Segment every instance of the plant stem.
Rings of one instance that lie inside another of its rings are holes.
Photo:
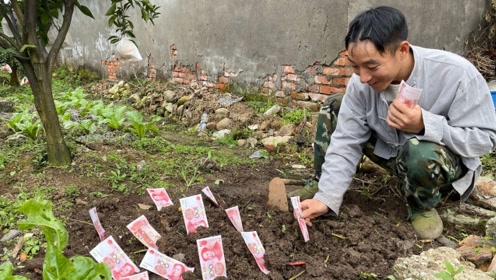
[[[296,275],[290,278],[289,280],[294,280],[303,275],[306,271],[307,270],[304,270],[302,271]]]

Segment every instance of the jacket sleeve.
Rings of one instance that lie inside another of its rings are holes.
[[[479,157],[490,152],[495,148],[496,142],[496,118],[495,109],[485,80],[479,75],[464,83],[460,83],[452,104],[446,116],[435,114],[423,109],[422,114],[425,130],[424,135],[416,136],[419,140],[429,141],[445,145],[456,154],[466,158]]]

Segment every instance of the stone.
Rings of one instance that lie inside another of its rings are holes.
[[[493,217],[488,220],[486,224],[486,236],[488,236],[494,239],[496,239],[496,217]]]
[[[434,275],[443,272],[448,272],[444,262],[446,261],[450,262],[456,271],[459,267],[463,267],[462,271],[454,277],[455,279],[474,280],[485,280],[494,279],[481,271],[476,269],[472,263],[463,260],[462,256],[458,252],[451,248],[445,247],[438,247],[440,248],[431,249],[423,252],[419,255],[415,255],[405,258],[398,258],[393,266],[394,276],[397,279],[410,279],[435,280],[440,279]]]
[[[164,92],[163,96],[165,101],[169,103],[172,103],[175,98],[175,92],[170,90],[168,90]]]
[[[239,147],[242,147],[246,145],[247,141],[248,140],[243,139],[239,139],[237,142]]]
[[[292,137],[293,136],[271,136],[261,140],[261,141],[264,146],[269,152],[273,152],[276,148],[278,146],[282,144],[286,144]]]
[[[0,112],[5,113],[11,113],[15,112],[14,103],[12,101],[6,100],[0,100]]]
[[[250,145],[251,148],[253,148],[257,145],[258,141],[256,138],[248,138],[246,141],[248,145]]]
[[[268,199],[267,206],[272,207],[273,207],[282,211],[289,211],[289,207],[287,198],[286,193],[286,188],[284,182],[281,178],[277,177],[276,177],[271,180],[269,184]]]
[[[9,230],[0,240],[0,242],[6,242],[13,239],[14,238],[18,236],[21,232],[22,231],[16,230]]]
[[[296,127],[292,124],[285,124],[287,125],[283,125],[279,130],[277,134],[279,136],[290,136],[292,135],[295,128]]]
[[[475,184],[474,190],[470,197],[476,202],[474,203],[478,205],[491,210],[496,211],[496,182],[490,178],[486,177],[480,177]]]
[[[230,128],[233,122],[232,120],[228,118],[225,118],[221,120],[216,124],[216,128],[218,131]]]
[[[489,265],[491,261],[493,256],[492,249],[495,245],[493,241],[487,240],[480,236],[470,235],[460,242],[459,246],[456,250],[464,259],[469,261],[474,264],[478,267],[485,265]]]
[[[226,108],[220,108],[216,110],[215,111],[215,119],[219,120],[224,118],[228,116],[229,110]]]

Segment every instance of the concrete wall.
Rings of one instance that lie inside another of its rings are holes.
[[[145,25],[140,21],[135,21],[135,34],[143,60],[134,64],[121,61],[117,66],[120,70],[111,77],[116,78],[128,71],[137,71],[139,77],[150,73],[147,58],[150,54],[157,75],[174,78],[179,82],[189,83],[194,78],[211,87],[223,88],[235,81],[267,88],[269,92],[283,91],[280,98],[293,92],[313,92],[312,85],[328,85],[332,83],[331,78],[339,77],[337,72],[327,72],[327,83],[318,83],[317,76],[323,74],[326,66],[340,66],[340,52],[344,50],[344,39],[349,21],[358,13],[368,8],[380,5],[390,5],[401,9],[405,14],[410,27],[410,40],[413,44],[444,49],[462,54],[466,35],[477,26],[487,5],[488,0],[453,0],[449,1],[433,0],[315,0],[311,1],[291,0],[259,0],[255,1],[227,0],[154,0],[154,4],[159,5],[161,14],[154,25]],[[79,0],[93,10],[96,20],[88,18],[79,13],[75,15],[70,31],[73,47],[64,51],[64,57],[78,65],[92,65],[108,73],[114,47],[105,40],[113,33],[107,26],[107,18],[103,16],[109,5],[109,1]],[[292,81],[296,84],[285,88],[284,81]],[[287,76],[292,73],[299,77]],[[318,93],[327,94],[317,89]]]

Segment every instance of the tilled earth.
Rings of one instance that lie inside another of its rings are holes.
[[[65,217],[70,239],[65,254],[71,256],[76,254],[89,256],[89,251],[99,243],[99,239],[88,214],[89,208],[96,207],[107,236],[113,236],[128,255],[138,266],[147,249],[125,227],[138,216],[145,215],[152,225],[162,236],[158,243],[160,251],[169,256],[184,254],[184,264],[195,268],[194,273],[184,274],[184,279],[202,279],[196,243],[197,239],[218,235],[222,236],[227,268],[227,274],[229,279],[289,279],[304,271],[297,279],[356,279],[374,274],[383,279],[392,274],[392,266],[397,258],[408,256],[441,245],[436,243],[424,244],[417,240],[410,225],[405,222],[406,212],[404,204],[391,190],[398,184],[394,178],[382,187],[373,173],[359,173],[345,198],[340,217],[319,220],[309,229],[310,240],[305,243],[292,213],[279,211],[266,206],[268,185],[272,177],[278,177],[286,165],[276,160],[260,160],[259,164],[252,166],[227,167],[207,175],[205,183],[192,186],[185,192],[180,193],[167,189],[175,205],[157,211],[149,195],[126,195],[116,192],[105,198],[90,198],[91,192],[108,192],[109,184],[85,177],[83,170],[68,172],[63,169],[48,169],[44,171],[45,184],[51,183],[62,188],[74,182],[81,186],[81,192],[78,198],[73,198],[74,206],[66,209],[58,208],[57,215]],[[210,228],[199,228],[197,233],[187,235],[179,205],[179,198],[202,193],[201,188],[209,186],[222,207],[216,207],[203,195]],[[270,272],[267,276],[259,270],[255,260],[223,210],[235,206],[239,207],[245,231],[257,231],[265,249],[265,262]],[[30,279],[42,279],[35,269],[41,269],[41,263],[35,259],[22,264],[26,268],[20,271]],[[289,266],[288,262],[305,261],[303,266]],[[1,190],[3,194],[11,192],[7,184],[2,184]],[[140,204],[154,206],[146,210]],[[35,178],[35,174],[26,174],[27,178]],[[151,275],[151,279],[161,279],[158,275]],[[286,186],[291,190],[299,186]],[[219,178],[223,183],[215,185]],[[63,198],[55,192],[54,197]],[[309,168],[306,173],[312,174]],[[58,201],[54,199],[55,206]]]

